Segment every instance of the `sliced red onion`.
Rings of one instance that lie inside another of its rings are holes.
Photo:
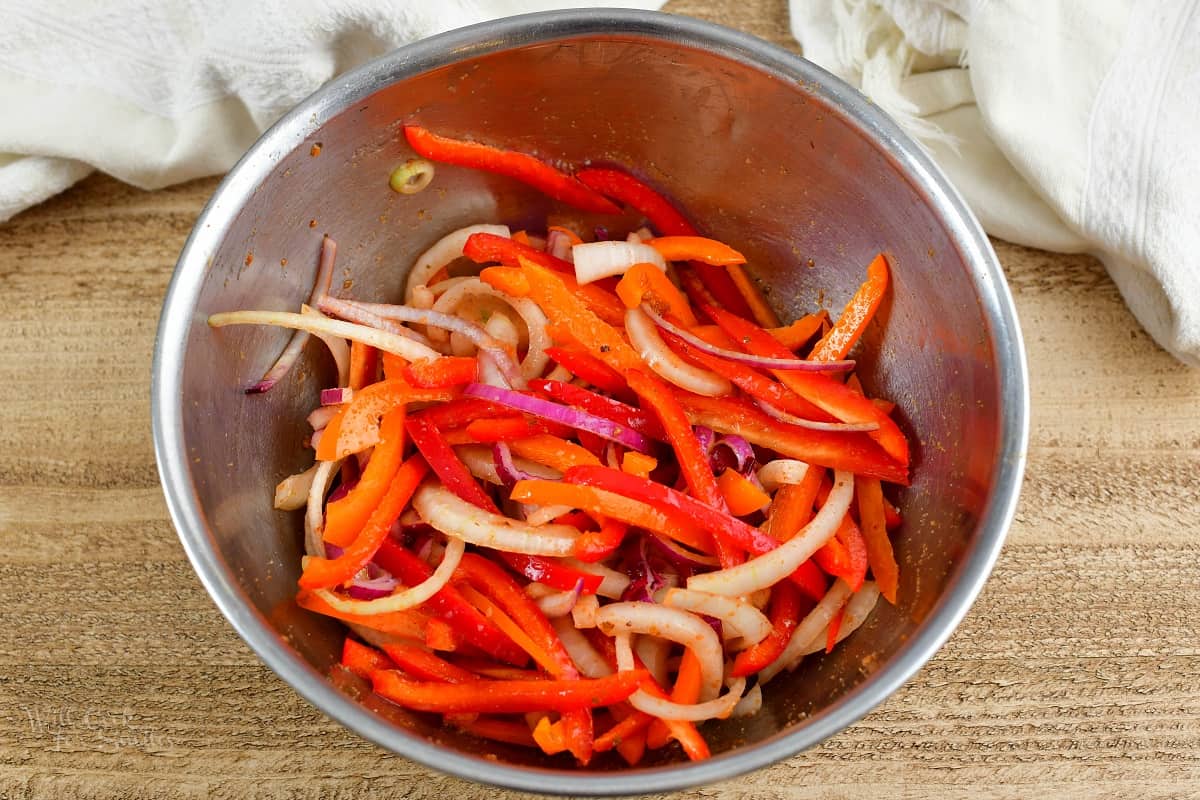
[[[517,482],[521,480],[534,480],[542,477],[520,469],[516,465],[509,445],[505,442],[497,442],[493,444],[492,451],[497,473],[506,488],[510,488]]]
[[[759,399],[755,398],[754,402],[764,413],[779,421],[799,427],[815,430],[838,432],[868,432],[878,430],[879,424],[874,422],[852,423],[815,421],[795,416]]]
[[[680,545],[672,540],[657,532],[649,531],[650,535],[647,539],[647,544],[652,547],[667,560],[682,569],[692,571],[699,569],[710,569],[719,566],[719,560],[715,557],[697,553]]]
[[[718,347],[707,342],[688,331],[668,321],[647,304],[641,306],[643,312],[653,320],[655,324],[686,342],[697,349],[711,355],[759,369],[774,370],[789,370],[823,372],[845,372],[854,368],[856,362],[852,360],[826,361],[816,361],[797,359],[761,357]]]
[[[320,395],[320,401],[323,406],[337,405],[350,402],[353,397],[353,389],[345,387],[328,389],[322,389]]]
[[[606,226],[600,225],[596,225],[593,230],[594,237],[596,241],[606,241],[612,238],[610,232]]]
[[[371,600],[390,595],[398,588],[399,583],[392,575],[386,574],[375,578],[355,578],[347,588],[346,593],[352,598],[362,600]]]
[[[299,357],[310,336],[309,332],[297,330],[293,334],[284,350],[272,366],[257,383],[245,390],[246,394],[264,393],[269,390],[288,373]],[[315,305],[328,293],[331,282],[336,254],[336,242],[326,235],[322,241],[322,247],[319,259],[318,271],[310,296],[308,304]]]
[[[652,442],[637,432],[619,424],[571,407],[511,390],[472,382],[466,386],[463,392],[464,396],[480,398],[573,428],[583,430],[643,453],[650,453],[653,449]]]
[[[371,314],[383,319],[412,324],[418,324],[440,328],[462,335],[471,341],[477,348],[490,354],[511,386],[523,388],[527,383],[509,350],[491,336],[480,326],[464,319],[430,310],[401,305],[368,303],[330,298],[323,298],[321,305],[322,310],[349,319],[347,314],[364,313]]]
[[[346,496],[349,492],[356,485],[357,481],[342,482],[328,497],[326,502],[329,503],[335,502]]]
[[[752,475],[757,458],[752,445],[743,437],[736,435],[719,435],[706,426],[694,426],[693,430],[702,449],[708,454],[710,465],[714,472],[719,472],[731,467],[744,476]],[[728,457],[721,452],[720,448],[725,448]]]
[[[335,559],[341,556],[344,552],[344,548],[326,541],[324,544],[326,554],[326,558]]]
[[[647,536],[642,536],[638,542],[635,560],[626,572],[631,576],[632,580],[621,596],[620,600],[643,602],[654,602],[655,593],[673,585],[673,581],[662,571],[658,569],[652,564],[647,548]]]

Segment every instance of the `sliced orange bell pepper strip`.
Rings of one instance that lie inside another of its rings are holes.
[[[634,711],[603,734],[596,738],[594,748],[596,752],[606,752],[619,746],[621,742],[646,730],[657,718],[639,711]]]
[[[606,520],[599,530],[582,532],[575,542],[575,556],[581,561],[588,563],[594,563],[602,560],[612,555],[622,545],[629,526],[619,520]]]
[[[676,322],[690,328],[699,324],[686,297],[670,280],[665,273],[653,264],[641,263],[632,266],[619,281],[616,287],[616,293],[628,310],[640,307],[643,302],[648,303],[655,311],[661,315],[673,318]]]
[[[765,526],[766,533],[781,541],[788,541],[813,518],[813,507],[825,473],[825,469],[811,464],[800,483],[781,486],[776,492]]]
[[[767,331],[782,345],[793,351],[808,343],[811,338],[817,333],[828,320],[828,311],[822,310],[805,316],[785,326],[768,328]],[[699,325],[691,328],[690,332],[708,343],[723,347],[729,347],[730,340],[716,324],[711,325]]]
[[[300,587],[304,589],[329,588],[349,580],[369,563],[408,503],[428,471],[425,461],[419,456],[413,456],[397,470],[387,491],[357,536],[341,555],[332,559],[315,556],[308,557],[299,580]]]
[[[317,449],[317,459],[325,461],[340,459],[375,445],[379,440],[379,418],[395,407],[411,402],[445,402],[455,397],[451,389],[421,389],[412,386],[402,379],[390,379],[377,382],[355,392],[353,399],[327,426]]]
[[[745,263],[745,258],[742,254],[725,244],[716,240],[698,236],[663,236],[651,239],[645,242],[658,251],[666,261],[696,261],[715,266],[722,266]]]
[[[841,316],[830,330],[817,344],[809,356],[811,360],[828,361],[844,359],[858,340],[878,309],[889,283],[889,272],[886,258],[879,253],[868,266],[866,279],[846,306]]]
[[[509,446],[514,454],[563,472],[574,466],[597,465],[601,463],[594,454],[582,447],[559,437],[546,434],[540,434],[510,441]]]
[[[469,383],[476,379],[478,360],[471,357],[458,357],[444,356],[436,359],[424,359],[415,361],[402,367],[402,376],[416,388],[442,388]]]
[[[377,348],[352,340],[350,350],[350,360],[348,380],[349,388],[356,390],[361,389],[375,381],[379,361]]]
[[[571,276],[553,271],[566,291],[578,299],[579,305],[589,310],[603,321],[611,325],[623,325],[625,308],[616,296],[595,283],[580,284]],[[547,307],[539,300],[522,267],[488,267],[481,271],[479,279],[497,290],[514,297],[532,297],[549,314]],[[521,263],[537,266],[536,262],[520,256]]]
[[[372,674],[373,690],[399,705],[415,710],[444,713],[526,713],[532,711],[569,711],[601,707],[625,700],[649,678],[646,670],[634,670],[596,679],[580,679],[533,681],[501,681],[479,680],[462,684],[418,682],[405,679],[398,671],[380,670]]]
[[[546,352],[552,359],[576,376],[599,389],[619,397],[627,396],[629,392],[625,379],[605,363],[597,359],[578,346],[569,347],[547,347]]]
[[[401,611],[372,615],[363,615],[341,612],[328,605],[322,598],[310,592],[301,590],[296,597],[297,604],[306,610],[332,617],[343,621],[357,624],[367,628],[417,641],[423,641],[429,617],[423,613],[416,610]]]
[[[842,578],[854,592],[858,591],[865,581],[868,565],[867,551],[864,536],[848,513],[843,519],[833,538],[824,545],[813,555],[813,559],[822,570],[831,575]]]
[[[554,755],[568,750],[561,720],[552,723],[548,717],[542,717],[535,726],[532,735],[534,740],[546,755]]]
[[[771,503],[771,496],[748,480],[735,470],[727,468],[717,479],[718,487],[728,507],[729,512],[735,516],[742,517],[765,508]]]
[[[780,327],[781,323],[777,315],[754,284],[744,267],[739,264],[730,264],[725,267],[731,279],[750,309],[756,321],[765,328],[772,329]]]
[[[699,660],[691,648],[685,648],[671,693],[671,701],[681,704],[693,704],[698,702],[702,686]],[[647,732],[647,746],[653,749],[663,746],[670,739],[670,730],[662,720],[656,720]]]
[[[346,549],[353,542],[391,485],[394,477],[402,462],[405,439],[404,427],[406,416],[405,408],[401,406],[385,414],[380,425],[380,441],[373,451],[365,469],[356,485],[343,497],[327,504],[323,540]]]
[[[898,569],[892,544],[887,533],[882,490],[878,479],[856,476],[855,485],[861,530],[866,545],[867,557],[871,570],[882,595],[894,605],[896,601],[898,589]]]

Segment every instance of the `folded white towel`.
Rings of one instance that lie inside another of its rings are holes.
[[[439,32],[498,17],[568,6],[613,6],[648,9],[661,7],[661,0],[343,0],[106,0],[102,3],[85,0],[0,0],[0,222],[72,185],[95,168],[141,188],[152,189],[227,170],[272,122],[333,76],[396,47]]]
[[[990,233],[1010,241],[1062,252],[1090,251],[1100,258],[1138,319],[1161,345],[1185,362],[1200,366],[1200,101],[1200,0],[1057,0],[792,0],[792,29],[808,57],[856,85],[915,134],[956,184]]]

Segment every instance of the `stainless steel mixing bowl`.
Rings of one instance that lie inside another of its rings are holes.
[[[677,16],[617,11],[567,11],[514,18],[451,32],[395,51],[332,82],[297,107],[261,138],[228,175],[203,213],[182,252],[163,307],[153,367],[153,422],[157,459],[169,507],[188,555],[219,608],[265,663],[319,709],[368,739],[405,756],[461,777],[527,790],[577,794],[615,794],[669,790],[724,779],[793,755],[850,725],[900,686],[935,652],[967,611],[995,561],[1014,511],[1024,465],[1028,409],[1024,353],[1011,299],[990,244],[954,190],[921,150],[861,95],[808,62],[747,35]],[[716,757],[692,765],[669,753],[634,770],[604,759],[584,772],[518,749],[482,743],[376,701],[359,702],[335,689],[324,676],[338,653],[341,628],[292,604],[301,552],[301,516],[272,510],[274,483],[311,463],[304,419],[333,374],[315,343],[298,371],[265,396],[241,393],[277,357],[289,333],[273,328],[208,329],[209,313],[242,308],[295,309],[310,289],[322,233],[340,241],[339,277],[361,299],[399,298],[406,264],[439,236],[466,223],[497,220],[521,225],[543,221],[557,206],[508,179],[442,166],[431,188],[410,197],[389,190],[388,173],[411,154],[397,131],[408,119],[445,134],[472,136],[579,165],[588,159],[630,165],[673,196],[709,233],[743,250],[779,310],[789,315],[819,304],[839,310],[880,249],[892,259],[894,282],[859,363],[866,385],[899,404],[898,417],[914,442],[913,485],[895,495],[906,519],[896,542],[902,577],[899,607],[882,604],[868,623],[835,651],[768,685],[759,715],[705,726]]]

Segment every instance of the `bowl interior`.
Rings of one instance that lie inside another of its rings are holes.
[[[242,393],[277,357],[289,332],[268,328],[207,329],[209,313],[244,308],[295,310],[312,284],[322,234],[340,243],[335,283],[347,297],[399,301],[408,264],[439,236],[468,223],[499,221],[517,228],[543,228],[545,220],[630,225],[575,213],[508,179],[441,165],[433,184],[423,193],[404,197],[388,189],[389,172],[412,155],[399,134],[400,123],[413,119],[442,134],[473,137],[573,164],[613,162],[626,165],[674,198],[704,231],[740,249],[785,319],[822,306],[837,315],[880,250],[890,259],[894,284],[860,355],[860,375],[871,393],[896,401],[898,418],[914,444],[911,488],[887,491],[906,519],[895,540],[903,579],[898,607],[882,603],[868,623],[830,656],[808,659],[800,670],[770,683],[759,715],[705,727],[715,754],[747,747],[801,727],[885,666],[921,628],[977,543],[1002,461],[1002,378],[988,309],[997,306],[995,292],[944,211],[946,202],[917,177],[871,125],[839,108],[835,91],[751,62],[736,46],[705,47],[646,31],[555,35],[542,31],[499,44],[479,35],[413,72],[412,60],[396,56],[311,105],[309,118],[294,120],[252,153],[219,193],[179,268],[192,277],[182,325],[177,357],[183,465],[207,530],[197,535],[249,605],[314,670],[324,673],[337,657],[342,627],[296,608],[292,601],[302,548],[302,514],[273,511],[272,489],[279,480],[312,464],[305,418],[334,374],[320,343],[310,341],[300,368],[265,396]],[[381,703],[401,748],[408,732],[467,754],[495,753],[501,762],[557,770],[570,764],[460,735]],[[596,770],[624,769],[622,762],[600,758]],[[647,766],[682,758],[669,748]]]

